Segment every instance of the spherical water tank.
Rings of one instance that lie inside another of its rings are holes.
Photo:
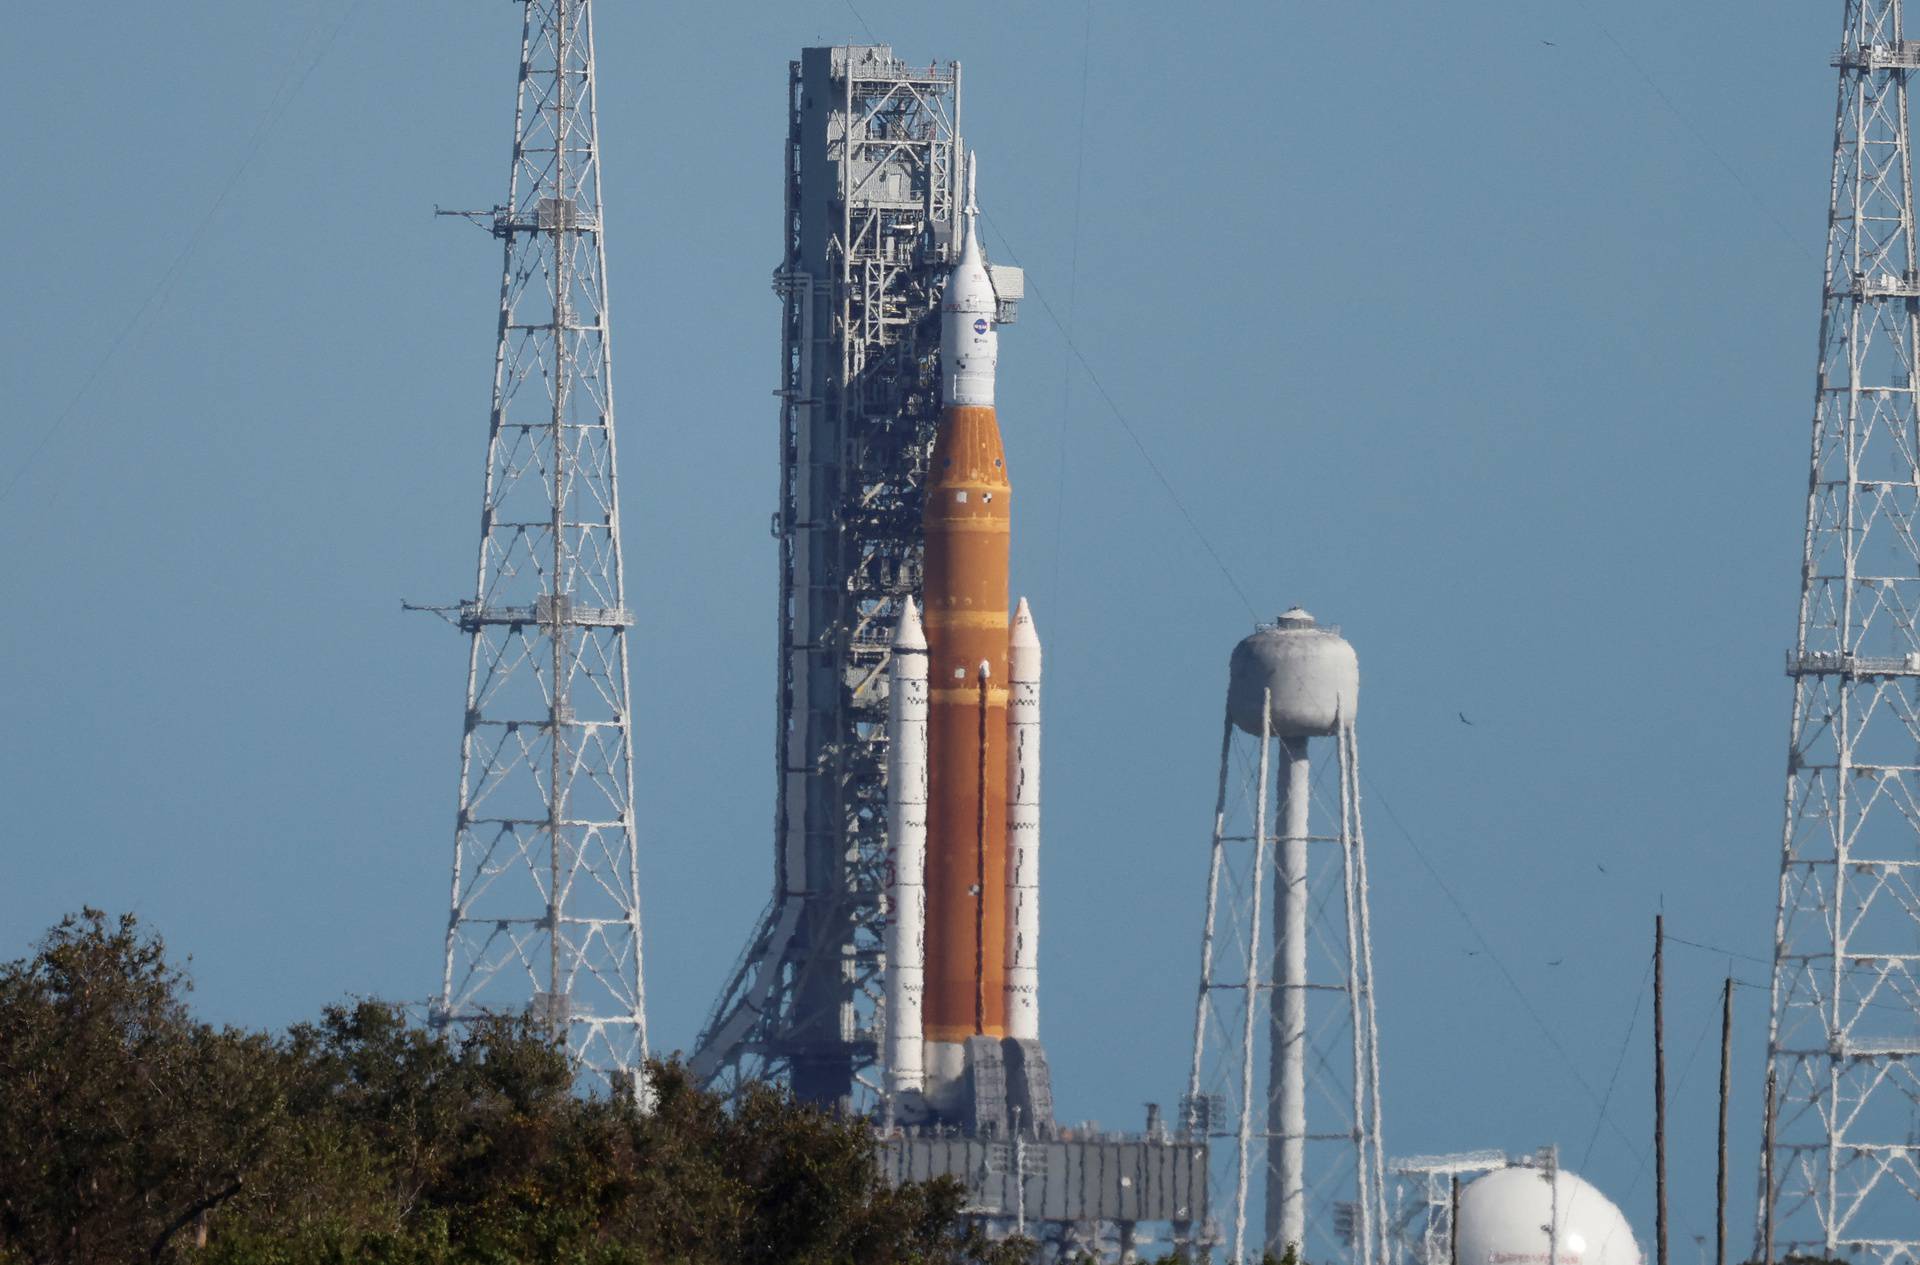
[[[1234,724],[1250,734],[1260,734],[1262,698],[1270,691],[1270,731],[1275,737],[1330,736],[1340,722],[1352,722],[1357,704],[1358,672],[1356,652],[1336,631],[1319,627],[1308,612],[1295,606],[1270,625],[1262,625],[1237,645],[1231,656],[1228,708]]]
[[[1553,1249],[1556,1265],[1643,1265],[1643,1256],[1624,1214],[1590,1183],[1562,1169],[1550,1183],[1544,1168],[1521,1165],[1495,1170],[1471,1182],[1460,1194],[1457,1265],[1548,1265],[1550,1241],[1547,1229],[1550,1219],[1558,1229]]]

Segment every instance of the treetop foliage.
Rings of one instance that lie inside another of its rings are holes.
[[[868,1125],[801,1104],[777,1087],[753,1087],[730,1107],[694,1086],[677,1062],[650,1065],[651,1110],[624,1096],[578,1096],[563,1053],[523,1017],[501,1017],[450,1037],[412,1023],[402,1007],[374,1000],[339,1005],[281,1035],[203,1024],[187,1008],[188,978],[135,920],[88,909],[49,930],[31,957],[0,965],[0,1265],[193,1260],[212,1265],[313,1265],[362,1261],[425,1265],[535,1261],[593,1265],[865,1265],[1012,1265],[1028,1256],[1023,1242],[990,1243],[962,1227],[960,1186],[948,1181],[890,1187],[880,1178]]]

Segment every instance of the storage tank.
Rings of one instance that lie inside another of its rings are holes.
[[[1271,734],[1276,737],[1331,736],[1341,722],[1352,723],[1357,705],[1358,669],[1354,650],[1335,630],[1320,627],[1309,613],[1296,605],[1269,625],[1261,625],[1235,647],[1231,657],[1228,707],[1233,723],[1248,734],[1260,734],[1263,691],[1271,691]]]
[[[1491,1171],[1462,1189],[1460,1199],[1456,1265],[1548,1265],[1550,1218],[1558,1231],[1553,1253],[1556,1265],[1643,1265],[1643,1256],[1624,1214],[1589,1182],[1563,1169],[1554,1173],[1552,1182],[1545,1168],[1521,1165]]]

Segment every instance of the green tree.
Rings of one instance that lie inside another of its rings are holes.
[[[889,1186],[881,1176],[868,1123],[806,1106],[774,1087],[752,1088],[731,1108],[696,1087],[677,1062],[650,1065],[651,1110],[626,1097],[578,1096],[563,1053],[525,1019],[503,1017],[448,1036],[412,1024],[403,1008],[372,1000],[334,1007],[278,1038],[197,1023],[186,1007],[188,980],[134,921],[88,910],[51,930],[30,958],[0,966],[0,1261],[71,1264],[191,1258],[209,1265],[313,1265],[365,1261],[412,1265],[545,1261],[598,1265],[1013,1265],[1030,1254],[1025,1242],[988,1243],[961,1218],[962,1188],[950,1181]]]
[[[43,938],[34,957],[0,967],[0,1240],[12,1254],[35,1263],[157,1258],[201,1215],[236,1197],[273,1147],[284,1114],[273,1044],[263,1036],[193,1022],[185,1008],[186,978],[167,963],[162,941],[139,931],[130,915],[111,922],[97,909],[66,918]]]

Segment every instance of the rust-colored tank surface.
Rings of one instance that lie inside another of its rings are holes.
[[[960,1042],[973,1035],[1006,1035],[1008,593],[1011,491],[995,411],[990,407],[952,405],[943,414],[934,447],[925,500],[924,622],[929,654],[928,815],[926,854],[926,939],[924,1035],[931,1042]]]

